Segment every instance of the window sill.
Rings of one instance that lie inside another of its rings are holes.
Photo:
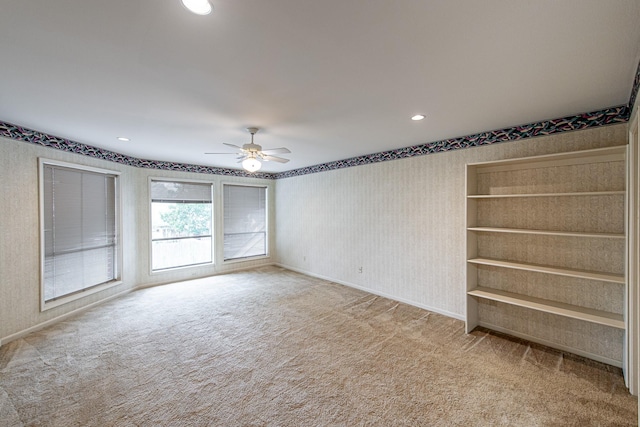
[[[97,293],[117,286],[123,284],[122,280],[118,279],[83,290],[54,300],[48,301],[41,300],[41,312],[78,300]]]
[[[266,254],[268,255],[262,255],[250,257],[243,258],[239,258],[224,260],[223,263],[224,265],[229,264],[234,264],[238,263],[254,261],[266,259],[271,259],[270,255]]]
[[[202,263],[189,265],[179,266],[166,268],[153,270],[150,270],[150,275],[159,275],[164,273],[177,271],[180,270],[191,269],[201,267],[199,268],[210,267],[214,267],[216,263],[212,262],[205,262],[207,263]]]

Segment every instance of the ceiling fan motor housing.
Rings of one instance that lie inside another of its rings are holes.
[[[247,130],[251,135],[251,142],[243,145],[242,149],[249,152],[258,152],[262,151],[262,147],[259,145],[253,143],[253,138],[255,134],[259,131],[259,128],[255,127],[251,127],[247,128]]]
[[[262,151],[262,147],[259,145],[251,143],[247,143],[249,144],[244,144],[242,147],[242,149],[249,152],[253,152]]]

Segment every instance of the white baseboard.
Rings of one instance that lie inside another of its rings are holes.
[[[386,298],[413,306],[463,321],[466,321],[463,315],[458,314],[430,306],[406,299],[397,296],[374,290],[348,282],[317,274],[283,264],[276,263],[277,266],[306,275],[357,289]]]
[[[46,321],[30,327],[7,336],[0,338],[0,346],[8,343],[12,341],[23,337],[29,334],[66,319],[70,317],[83,312],[89,309],[114,299],[125,295],[135,290],[135,287],[115,294],[100,300],[55,317]]]

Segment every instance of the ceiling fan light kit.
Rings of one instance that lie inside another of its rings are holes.
[[[210,14],[213,8],[209,0],[181,0],[183,5],[190,11],[195,14],[202,15],[206,15]]]
[[[255,172],[261,168],[261,164],[260,160],[265,161],[274,161],[280,163],[287,163],[289,159],[271,155],[276,154],[290,153],[290,150],[284,147],[272,149],[262,150],[262,146],[258,145],[253,142],[254,135],[259,131],[259,128],[251,127],[246,129],[251,135],[251,142],[241,147],[233,144],[225,143],[223,144],[225,145],[239,149],[238,158],[244,169],[250,172]],[[218,155],[233,154],[237,153],[213,153],[209,152],[204,154],[214,154]]]
[[[242,163],[243,168],[249,172],[255,172],[261,168],[261,163],[255,158],[251,157],[243,160]]]

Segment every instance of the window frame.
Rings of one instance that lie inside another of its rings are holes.
[[[41,312],[57,307],[114,287],[122,284],[123,264],[123,252],[121,187],[121,172],[117,171],[45,158],[38,158],[39,203],[39,233],[40,255],[39,259],[40,269],[40,308]],[[44,170],[46,166],[50,166],[84,172],[96,173],[102,175],[109,175],[114,177],[114,215],[115,237],[115,250],[114,261],[116,265],[113,279],[107,282],[99,284],[77,291],[68,294],[49,301],[45,301],[45,205],[44,201],[45,191],[45,175]]]
[[[153,177],[149,176],[148,180],[149,222],[149,237],[148,266],[150,275],[156,275],[178,270],[201,267],[207,267],[214,266],[216,262],[216,222],[215,183],[210,181],[202,180],[187,179],[166,177]],[[190,183],[210,186],[211,196],[211,261],[207,262],[159,269],[153,269],[153,208],[152,185],[154,181],[181,183]]]
[[[221,199],[221,210],[220,221],[221,225],[220,229],[221,243],[221,256],[223,264],[230,264],[271,258],[270,257],[270,231],[271,227],[270,206],[270,186],[265,184],[257,184],[233,182],[222,182]],[[224,259],[224,244],[225,226],[224,221],[225,197],[225,193],[224,189],[226,185],[231,186],[239,186],[246,187],[263,188],[265,191],[265,254],[247,257]]]

